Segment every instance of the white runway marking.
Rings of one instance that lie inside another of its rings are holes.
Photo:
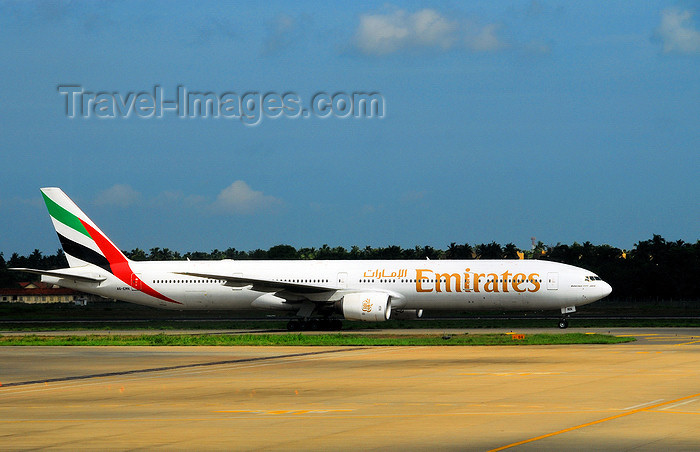
[[[633,406],[624,408],[621,410],[630,410],[642,407],[647,405],[651,405],[664,400],[665,399],[658,399],[653,401],[647,402]]]
[[[661,408],[659,409],[662,410],[666,410],[677,407],[683,405],[691,403],[696,401],[699,399],[693,399],[686,401],[682,402],[672,405]]]

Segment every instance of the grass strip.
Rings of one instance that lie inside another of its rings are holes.
[[[601,344],[610,344],[634,341],[633,337],[619,337],[610,335],[574,333],[558,334],[527,334],[521,339],[515,339],[509,334],[466,334],[444,335],[435,334],[407,335],[366,335],[337,333],[333,334],[251,334],[229,335],[170,335],[161,333],[149,335],[116,335],[50,336],[29,335],[23,336],[0,336],[0,346],[447,346],[534,345]]]
[[[96,332],[118,330],[152,330],[156,331],[179,330],[230,330],[234,329],[249,330],[286,330],[286,321],[271,320],[243,321],[177,320],[127,321],[106,322],[90,321],[63,322],[59,321],[48,323],[36,322],[16,323],[0,321],[0,331],[30,331],[79,331],[90,330]],[[363,322],[343,322],[343,332],[351,331],[360,333],[365,330],[384,329],[419,329],[490,328],[556,328],[559,318],[543,319],[474,319],[396,320],[375,323]],[[700,327],[700,318],[650,319],[589,319],[571,318],[569,322],[571,328],[596,328],[689,327]]]

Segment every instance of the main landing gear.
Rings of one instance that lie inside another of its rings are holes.
[[[290,320],[287,324],[287,331],[338,331],[342,329],[342,321],[338,319],[322,318],[324,319],[298,319]]]
[[[563,317],[559,319],[558,327],[561,329],[566,329],[568,326],[568,319]]]

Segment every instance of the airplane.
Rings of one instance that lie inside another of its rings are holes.
[[[398,318],[421,318],[424,311],[509,310],[560,310],[559,328],[568,328],[568,316],[578,307],[602,299],[612,292],[611,286],[594,273],[574,266],[542,260],[304,260],[131,261],[60,188],[41,188],[41,193],[70,267],[52,270],[21,268],[11,269],[40,275],[43,282],[122,301],[160,308],[180,310],[256,310],[285,311],[293,315],[287,326],[288,330],[321,329],[338,330],[342,328],[342,320],[380,322]]]

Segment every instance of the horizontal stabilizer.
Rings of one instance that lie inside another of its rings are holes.
[[[84,269],[74,268],[70,268],[55,270],[45,270],[26,268],[9,268],[9,270],[18,271],[35,274],[82,281],[85,282],[91,282],[98,283],[106,280],[106,277],[91,273],[80,273],[79,271]]]

